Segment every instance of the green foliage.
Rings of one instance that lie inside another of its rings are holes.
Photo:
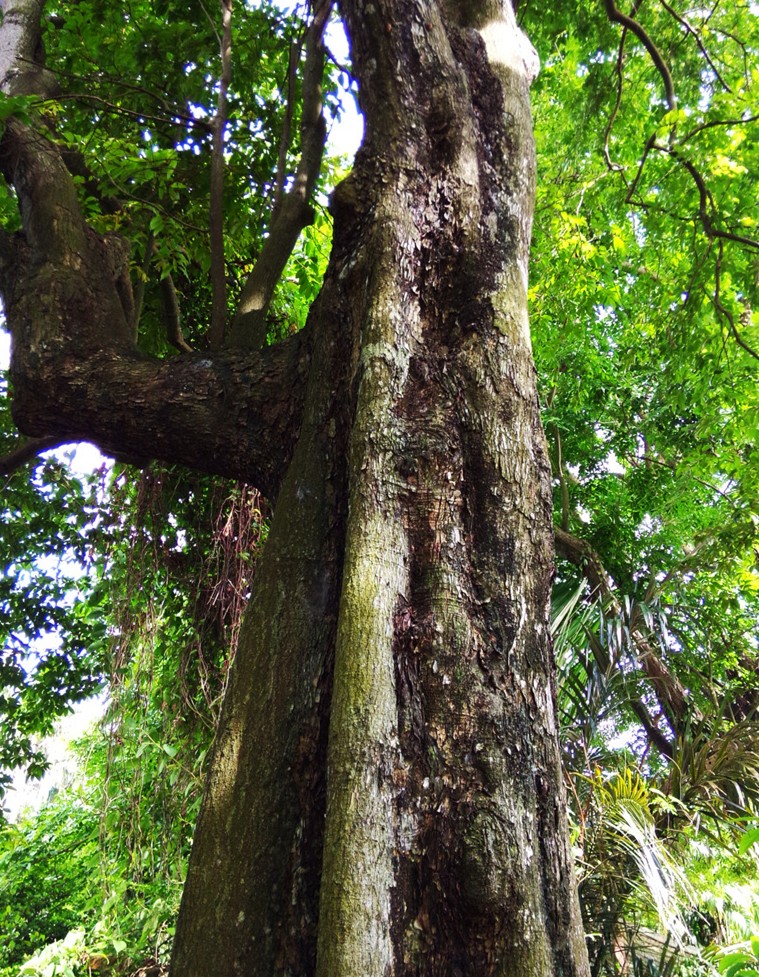
[[[719,973],[725,977],[757,977],[759,973],[759,939],[755,938],[749,943],[738,946],[729,947],[714,958]]]
[[[184,337],[193,348],[204,348],[210,311],[209,236],[211,121],[216,111],[219,64],[216,13],[202,3],[132,1],[127,17],[120,6],[92,1],[51,8],[45,41],[47,64],[65,83],[63,92],[45,105],[45,111],[54,114],[61,143],[81,154],[88,173],[77,178],[88,219],[99,231],[118,231],[132,241],[132,278],[144,284],[139,343],[147,352],[161,354],[169,351],[162,311],[160,283],[169,276],[179,296]],[[234,72],[229,92],[224,171],[225,253],[230,309],[263,244],[275,198],[279,157],[284,145],[285,173],[293,173],[299,154],[300,94],[296,83],[288,119],[288,66],[291,46],[301,44],[303,29],[299,10],[289,15],[271,2],[235,5],[233,42]],[[272,318],[273,335],[287,334],[293,322],[302,327],[308,301],[323,268],[329,221],[320,210],[314,229],[306,234],[286,271]],[[324,78],[324,99],[328,120],[340,112],[332,65]],[[320,179],[335,177],[329,164]]]
[[[687,10],[687,27],[660,5],[636,5],[636,17],[656,44],[671,72],[678,101],[673,111],[665,103],[663,78],[636,37],[607,21],[602,5],[575,4],[572,17],[527,1],[519,12],[544,64],[533,91],[539,174],[530,289],[534,346],[553,469],[556,523],[591,547],[607,589],[598,591],[585,564],[560,560],[554,598],[554,627],[560,679],[560,714],[580,862],[582,902],[596,973],[617,973],[620,944],[626,946],[628,969],[639,974],[697,966],[671,941],[661,946],[651,933],[663,929],[646,877],[646,832],[656,830],[659,866],[675,857],[688,876],[691,896],[680,886],[680,917],[694,933],[699,928],[724,945],[755,934],[748,905],[759,903],[755,866],[734,863],[738,833],[755,819],[759,770],[757,752],[759,577],[759,457],[755,451],[759,413],[757,302],[756,111],[759,21],[746,3]],[[633,767],[646,787],[648,816],[615,823],[596,777],[608,784]],[[645,656],[653,656],[685,689],[686,712],[673,720],[644,667]],[[671,746],[665,756],[640,724],[641,709]]]
[[[0,890],[0,973],[16,968],[34,951],[49,943],[64,939],[69,931],[91,916],[93,895],[99,891],[98,814],[79,792],[67,791],[65,795],[59,794],[34,815],[27,815],[17,824],[6,824],[0,831],[0,875],[4,882]]]
[[[98,478],[82,479],[71,474],[64,463],[50,456],[35,465],[30,475],[17,471],[5,481],[0,510],[0,564],[4,569],[0,581],[0,803],[8,780],[7,771],[21,767],[33,778],[41,775],[47,762],[36,745],[36,738],[52,733],[55,720],[100,687],[107,625],[97,593],[98,574],[92,548],[100,505],[98,497]],[[0,454],[13,444],[9,413],[3,410],[0,414]],[[0,397],[6,397],[5,375],[0,376]]]
[[[87,592],[80,590],[80,616],[94,615],[106,633],[98,665],[107,678],[110,695],[104,723],[78,746],[82,783],[56,796],[39,814],[0,832],[0,871],[8,882],[0,898],[0,922],[5,956],[0,955],[0,969],[18,966],[27,955],[58,941],[27,964],[29,973],[43,973],[53,965],[70,969],[81,946],[125,972],[148,959],[165,961],[170,948],[209,746],[255,565],[255,554],[265,537],[263,502],[254,490],[198,475],[154,467],[139,474],[117,468],[104,485],[111,507],[100,506],[87,541],[99,553],[99,573]],[[84,926],[83,940],[60,943],[69,930]]]
[[[77,929],[69,932],[63,939],[52,942],[37,952],[18,969],[14,971],[14,977],[79,977],[88,971],[84,968],[88,957],[84,939],[84,930]]]
[[[757,704],[756,622],[759,617],[759,582],[755,554],[759,539],[759,459],[755,450],[759,412],[757,305],[757,217],[752,175],[757,172],[757,140],[750,135],[755,115],[759,21],[745,3],[687,12],[687,21],[675,19],[663,5],[640,5],[636,15],[669,66],[678,100],[675,111],[665,105],[663,81],[648,53],[634,36],[607,22],[602,8],[578,4],[571,24],[528,3],[519,9],[544,62],[534,90],[539,173],[531,288],[534,345],[553,460],[557,521],[593,546],[617,589],[620,603],[638,607],[664,663],[682,679],[699,708],[712,711],[724,699],[738,700],[745,718]],[[635,656],[626,657],[627,694],[641,696],[629,680]],[[562,578],[577,583],[577,569],[561,566]]]

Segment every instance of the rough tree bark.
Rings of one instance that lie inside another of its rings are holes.
[[[100,239],[84,224],[63,160],[45,137],[12,118],[2,139],[2,167],[19,198],[24,233],[0,242],[0,280],[13,340],[12,372],[18,427],[32,436],[89,438],[109,449],[173,460],[248,479],[277,501],[224,708],[176,933],[173,977],[209,977],[213,974],[373,977],[392,975],[575,977],[588,973],[568,842],[558,743],[548,605],[552,568],[550,474],[539,417],[526,308],[526,285],[534,174],[528,91],[536,60],[507,0],[345,0],[342,8],[366,120],[366,137],[352,174],[334,193],[335,243],[324,286],[303,333],[279,348],[249,351],[236,344],[210,357],[182,355],[162,364],[147,359],[133,348],[117,240]],[[21,63],[30,71],[41,0],[6,0],[0,52],[5,92],[20,91]],[[25,90],[40,90],[42,70],[24,81]]]

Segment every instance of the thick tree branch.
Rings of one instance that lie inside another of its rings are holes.
[[[110,348],[78,355],[65,348],[45,350],[45,356],[14,352],[11,367],[14,391],[13,412],[15,423],[24,433],[53,442],[91,441],[107,454],[165,461],[244,481],[257,487],[270,499],[275,498],[300,428],[303,395],[310,356],[308,329],[263,352],[221,352],[212,359],[197,353],[181,355],[165,361],[149,359],[134,351]]]
[[[160,459],[251,482],[270,497],[275,496],[300,428],[303,392],[310,355],[309,329],[265,352],[226,352],[212,358],[190,353],[161,363],[139,353],[133,345],[134,305],[123,278],[126,243],[118,237],[95,234],[82,217],[75,187],[57,146],[42,132],[14,118],[8,118],[0,145],[2,170],[17,194],[23,229],[0,250],[0,284],[12,341],[13,416],[21,432],[44,441],[91,441],[110,454]],[[0,73],[6,93],[17,94],[18,59],[33,52],[42,2],[6,2],[0,33]]]
[[[323,34],[332,6],[331,0],[324,0],[316,9],[306,36],[301,129],[301,158],[290,189],[283,197],[260,255],[241,292],[229,339],[230,345],[251,348],[262,348],[266,339],[266,314],[276,286],[301,232],[314,218],[309,202],[320,169],[326,138],[326,123],[322,109],[322,82],[325,56]]]

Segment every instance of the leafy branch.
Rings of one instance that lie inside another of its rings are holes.
[[[737,328],[733,314],[721,301],[720,286],[723,255],[723,242],[719,240],[718,245],[719,251],[717,260],[715,264],[715,280],[714,303],[717,310],[728,323],[732,335],[738,345],[746,352],[755,359],[759,360],[759,355],[742,337]]]
[[[716,238],[735,242],[751,248],[759,250],[759,240],[739,235],[729,231],[724,231],[716,227],[709,211],[710,206],[714,208],[713,199],[707,187],[704,179],[694,164],[674,148],[662,145],[654,140],[651,145],[652,149],[670,156],[688,172],[696,186],[699,194],[699,217],[704,230],[708,238],[712,239]]]
[[[684,29],[695,41],[701,53],[725,91],[732,92],[732,90],[725,80],[709,54],[698,33],[686,18],[678,14],[671,5],[664,0],[659,0],[662,6]]]

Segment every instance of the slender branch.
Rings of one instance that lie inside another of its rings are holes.
[[[300,58],[302,43],[293,41],[290,47],[287,74],[287,99],[280,143],[274,199],[272,210],[272,221],[276,219],[280,208],[286,180],[286,157],[290,144],[297,69]]]
[[[212,349],[220,348],[224,340],[227,312],[227,294],[224,249],[223,189],[224,177],[224,137],[227,121],[227,95],[231,79],[231,32],[232,0],[221,0],[222,22],[222,32],[220,42],[221,70],[216,113],[212,123],[213,141],[211,162],[209,227],[210,233],[210,274],[212,290],[212,306],[209,338]]]
[[[704,58],[711,68],[724,90],[728,92],[732,92],[731,88],[724,80],[721,74],[715,65],[698,34],[686,18],[681,16],[664,0],[658,0],[664,8],[695,40]]]
[[[613,0],[604,0],[607,15],[612,22],[618,23],[633,33],[641,42],[648,52],[664,83],[668,108],[672,112],[676,107],[676,97],[671,74],[665,60],[652,40],[640,23],[632,17],[621,12],[616,6]]]
[[[615,73],[617,77],[617,90],[615,103],[606,125],[604,136],[604,156],[608,169],[612,171],[623,171],[624,168],[619,164],[615,164],[611,159],[609,147],[609,142],[613,126],[621,104],[622,93],[623,89],[623,57],[625,41],[627,33],[627,29],[623,27],[619,45],[618,54],[615,69]]]
[[[721,27],[715,27],[712,29],[715,34],[728,38],[734,42],[741,52],[744,65],[744,77],[747,84],[750,84],[750,71],[753,60],[749,55],[746,44],[735,34]],[[713,13],[718,4],[714,4]]]
[[[703,131],[716,127],[727,127],[750,124],[759,121],[759,115],[751,115],[736,119],[726,119],[712,120],[699,124],[687,133],[678,138],[679,145],[682,145]]]
[[[719,240],[718,247],[718,256],[715,265],[715,280],[714,303],[717,310],[728,323],[732,335],[738,345],[754,358],[759,360],[759,354],[749,345],[745,341],[740,334],[735,323],[735,319],[732,313],[721,301],[720,286],[721,267],[723,255],[723,243]]]
[[[181,352],[192,352],[192,348],[185,341],[181,327],[180,313],[176,290],[171,275],[167,274],[160,280],[161,309],[168,341],[175,348]]]
[[[149,118],[156,121],[172,122],[181,121],[193,126],[198,125],[208,128],[208,123],[187,114],[169,103],[167,91],[162,96],[153,90],[127,82],[123,79],[109,74],[99,69],[92,75],[82,75],[68,71],[56,65],[55,72],[55,77],[63,77],[83,83],[89,87],[104,80],[110,85],[148,97],[165,109],[170,118],[164,118],[149,116],[139,113],[139,118]],[[71,93],[65,97],[74,98],[87,98],[84,92],[78,95]],[[121,107],[107,102],[110,108],[117,112],[121,111]]]
[[[309,202],[320,170],[326,139],[326,123],[322,108],[322,82],[325,57],[323,35],[332,7],[332,0],[323,0],[316,8],[306,35],[302,91],[303,102],[301,124],[301,157],[289,191],[283,196],[280,207],[258,259],[241,292],[229,340],[231,345],[258,349],[266,342],[266,315],[276,286],[301,232],[314,218]]]
[[[117,105],[102,97],[91,93],[62,93],[49,100],[53,102],[78,101],[91,102],[102,106],[110,112],[116,115],[122,115],[143,122],[151,122],[163,125],[169,124],[175,126],[178,121],[190,127],[198,128],[204,131],[209,131],[209,124],[205,120],[197,119],[177,113],[170,119],[150,114],[143,111],[138,111]]]
[[[168,220],[196,233],[203,235],[208,233],[208,228],[199,226],[182,219],[177,215],[176,210],[169,210],[156,202],[133,194],[115,180],[109,171],[108,166],[98,159],[97,161],[102,167],[104,177],[118,192],[121,197],[139,204],[154,213],[160,214]]]
[[[37,457],[40,453],[60,446],[66,440],[59,437],[52,436],[32,438],[25,441],[18,445],[8,453],[0,458],[0,475],[4,476],[12,473],[30,461]]]
[[[625,200],[626,203],[631,202],[641,178],[647,158],[656,141],[656,137],[654,133],[648,139],[645,144],[643,154],[639,163],[637,172],[632,182],[629,187]]]
[[[693,163],[673,148],[654,142],[652,148],[670,156],[687,170],[696,185],[699,195],[699,215],[706,237],[732,241],[759,250],[759,240],[752,239],[729,231],[724,231],[716,227],[709,212],[709,204],[713,205],[711,195],[703,178]]]
[[[687,476],[692,481],[696,482],[725,499],[731,506],[736,507],[736,502],[724,491],[712,483],[700,478],[690,471]],[[669,462],[661,459],[649,453],[645,462],[650,465],[655,465],[672,470],[675,466],[675,462]],[[640,463],[639,460],[628,454],[622,456],[627,463],[634,467],[638,467]]]

